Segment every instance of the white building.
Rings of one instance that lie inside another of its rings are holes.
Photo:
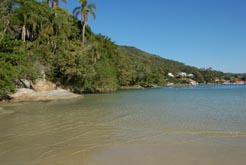
[[[187,77],[187,73],[183,72],[179,72],[181,73],[178,73],[178,77]]]
[[[168,73],[169,78],[170,77],[174,77],[175,76],[171,73]]]
[[[193,74],[188,74],[187,77],[191,78],[195,78],[195,75]]]

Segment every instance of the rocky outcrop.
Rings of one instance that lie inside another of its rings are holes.
[[[75,94],[63,89],[59,89],[47,91],[43,91],[37,92],[31,89],[23,88],[19,89],[18,88],[17,92],[11,95],[9,95],[12,99],[10,100],[15,101],[46,101],[55,100],[66,99],[70,99],[75,98],[82,97],[81,95]]]
[[[33,87],[34,90],[38,92],[45,91],[55,90],[56,89],[56,85],[53,83],[44,79],[39,79],[35,81]]]
[[[155,84],[149,84],[143,87],[148,88],[156,88],[161,87]]]
[[[16,85],[18,89],[17,89],[16,93],[7,95],[0,97],[0,102],[11,101],[48,101],[52,100],[69,99],[75,98],[82,97],[82,95],[76,94],[60,88],[57,88],[56,84],[46,80],[44,78],[42,79],[38,79],[33,83],[29,80],[22,79],[16,80]]]
[[[31,80],[23,79],[17,79],[15,82],[17,88],[27,88],[32,89],[33,88],[33,84]]]
[[[11,97],[8,95],[2,95],[4,96],[0,96],[0,103],[5,102],[11,100]]]
[[[130,89],[143,89],[145,88],[139,85],[132,85],[130,86],[123,86],[119,88],[123,90]]]
[[[246,82],[241,80],[239,80],[234,83],[234,84],[238,85],[242,85],[246,84]]]
[[[190,85],[195,86],[199,84],[195,81],[195,80],[189,79],[189,81]]]
[[[115,88],[96,88],[95,92],[98,93],[108,93],[113,92],[118,90]]]

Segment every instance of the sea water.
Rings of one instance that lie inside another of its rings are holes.
[[[246,150],[246,85],[203,85],[205,86],[173,87],[165,87],[153,89],[135,90],[124,90],[113,93],[84,95],[84,98],[70,100],[45,102],[14,103],[1,105],[0,118],[0,164],[22,165],[35,164],[93,165],[144,164],[229,164],[233,163],[240,164],[244,164],[246,160],[245,156]]]

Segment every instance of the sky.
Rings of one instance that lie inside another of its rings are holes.
[[[158,55],[162,57],[182,62],[188,65],[195,66],[199,68],[212,68],[220,71],[234,73],[246,73],[246,0],[150,0],[89,0],[89,3],[94,3],[98,6],[95,11],[97,16],[96,21],[90,16],[89,24],[95,33],[100,33],[109,37],[117,44],[122,45],[134,46],[147,52]],[[61,6],[66,8],[72,13],[73,8],[80,4],[75,0],[67,0],[70,2],[66,4],[61,3]]]

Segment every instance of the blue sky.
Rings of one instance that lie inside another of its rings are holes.
[[[183,63],[201,68],[206,68],[211,67],[214,69],[226,72],[246,72],[246,0],[150,0],[89,0],[97,5],[96,13],[98,18],[94,21],[91,17],[89,24],[95,33],[101,33],[111,38],[116,43],[120,45],[125,45],[134,46],[150,53],[158,55],[162,57],[179,61]],[[71,12],[75,6],[78,6],[77,0],[70,0],[67,5],[61,4],[61,6],[65,7]]]

